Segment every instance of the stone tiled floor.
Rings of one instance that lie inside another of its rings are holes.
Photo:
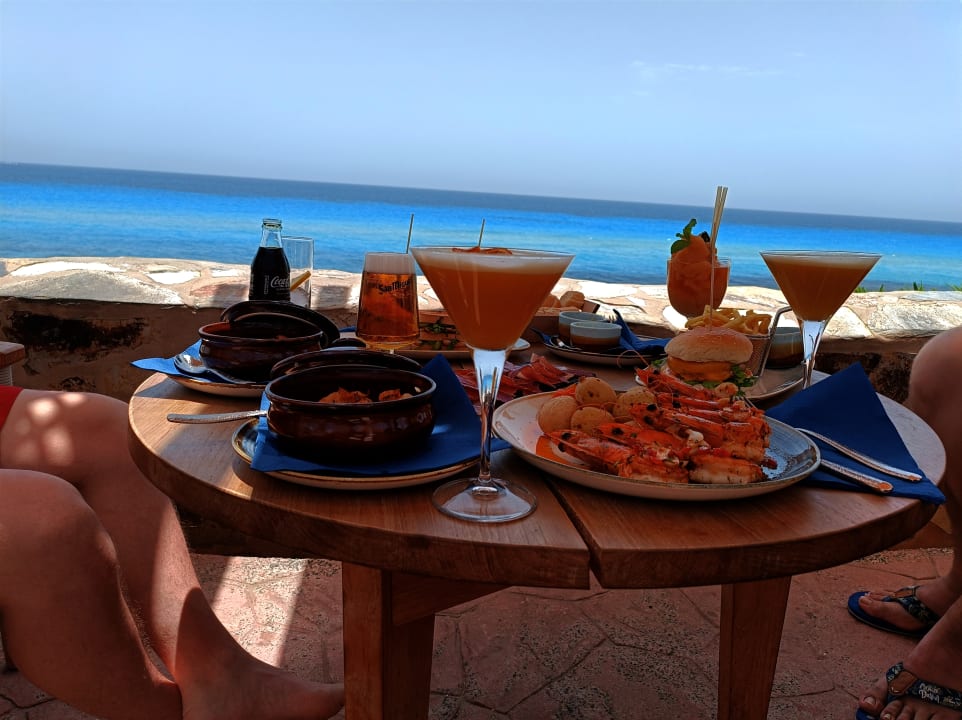
[[[431,720],[629,720],[707,720],[715,717],[719,599],[718,587],[646,591],[610,591],[595,587],[586,591],[558,591],[516,587],[447,611],[437,618]],[[793,582],[770,710],[769,720],[851,720],[856,694],[910,648],[913,641],[872,630],[850,619],[844,607],[849,592],[864,588],[895,588],[930,578],[949,569],[949,549],[892,550],[844,566],[797,577]],[[302,675],[323,679],[342,679],[339,564],[333,562],[194,555],[198,571],[220,617],[252,653]],[[0,718],[12,720],[89,720],[87,716],[45,696],[18,673],[0,675]]]

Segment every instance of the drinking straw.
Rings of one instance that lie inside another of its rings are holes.
[[[716,195],[709,244],[710,292],[708,300],[708,305],[709,311],[708,316],[708,328],[713,327],[714,293],[715,276],[714,267],[714,263],[716,255],[716,241],[718,230],[723,212],[728,189],[725,185],[716,187]]]
[[[718,186],[716,190],[716,196],[712,224],[710,234],[710,248],[713,259],[718,230],[724,209],[728,188],[725,186]]]
[[[311,270],[306,270],[291,282],[289,290],[293,290],[297,288],[309,279],[311,275]]]
[[[482,219],[482,221],[478,242],[477,247],[479,247],[480,248],[482,240],[484,229],[485,223],[485,219]]]
[[[414,213],[411,213],[410,219],[409,228],[407,239],[407,243],[405,253],[409,253],[412,231],[413,227]]]

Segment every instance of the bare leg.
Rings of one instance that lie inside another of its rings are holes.
[[[204,596],[193,569],[178,520],[169,500],[143,477],[127,452],[127,405],[100,395],[73,393],[49,393],[23,390],[0,436],[0,465],[37,470],[63,477],[78,488],[113,540],[131,604],[142,618],[151,643],[182,691],[184,715],[192,720],[217,720],[326,718],[336,713],[343,703],[342,687],[310,683],[257,660],[243,649],[218,620]]]
[[[95,514],[73,487],[59,478],[30,471],[0,470],[0,605],[4,643],[16,657],[21,671],[43,690],[84,711],[107,719],[136,717],[176,720],[182,716],[179,689],[152,664],[141,642],[139,632],[123,596],[113,544]]]
[[[962,386],[953,380],[959,373],[962,362],[962,327],[941,333],[925,345],[913,364],[909,396],[906,405],[928,422],[942,440],[947,455],[946,472],[941,486],[947,498],[946,508],[952,527],[954,558],[948,574],[919,588],[916,595],[927,605],[942,616],[941,620],[925,635],[903,661],[905,669],[926,681],[962,691],[962,554],[962,415],[958,412],[962,399]],[[913,698],[900,698],[886,704],[888,686],[884,675],[862,697],[860,707],[872,716],[892,720],[962,720],[962,712],[944,709]],[[862,608],[880,618],[909,629],[919,626],[898,604],[880,602],[881,593],[862,601]]]
[[[935,612],[941,615],[962,595],[962,411],[962,384],[955,380],[962,372],[962,327],[943,332],[926,343],[913,363],[907,406],[926,421],[939,436],[946,450],[946,470],[941,487],[947,499],[946,510],[952,526],[953,560],[948,574],[919,588],[916,596]],[[880,601],[888,592],[873,592],[860,599],[860,606],[869,614],[909,630],[919,628],[920,624],[897,603]]]

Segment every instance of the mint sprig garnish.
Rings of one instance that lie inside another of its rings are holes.
[[[670,249],[671,255],[689,246],[691,242],[692,232],[693,229],[697,223],[696,219],[692,218],[684,228],[682,232],[675,234],[679,239],[673,242]]]

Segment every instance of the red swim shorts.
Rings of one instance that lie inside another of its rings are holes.
[[[17,397],[22,389],[21,387],[6,385],[0,385],[0,428],[1,430]]]

